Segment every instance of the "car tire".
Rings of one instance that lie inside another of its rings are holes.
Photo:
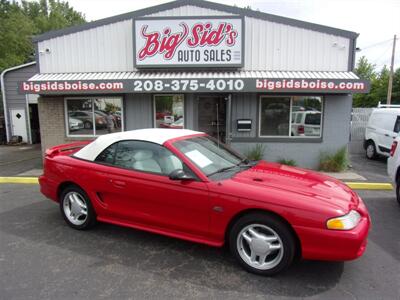
[[[296,240],[289,226],[277,216],[267,213],[252,213],[243,216],[233,225],[229,233],[229,246],[232,254],[243,268],[248,271],[259,275],[270,276],[280,273],[289,267],[292,263],[295,257],[296,251]]]
[[[84,230],[90,228],[96,224],[96,215],[90,200],[84,190],[77,186],[69,186],[62,191],[59,201],[61,213],[66,223],[71,227],[78,230]]]
[[[377,155],[375,143],[372,141],[368,141],[366,145],[366,157],[371,160],[376,159]]]
[[[84,128],[87,129],[92,129],[92,127],[93,127],[91,122],[87,121],[85,121],[84,124]]]
[[[396,183],[396,198],[399,205],[400,205],[400,183],[399,179]]]

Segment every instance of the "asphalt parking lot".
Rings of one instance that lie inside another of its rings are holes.
[[[317,299],[400,299],[400,207],[395,200],[393,191],[359,191],[369,209],[373,223],[366,252],[360,259],[346,263],[338,262],[301,261],[279,276],[267,278],[247,273],[237,265],[226,249],[218,249],[139,231],[101,223],[92,230],[83,232],[70,229],[61,218],[57,205],[46,199],[38,192],[38,185],[0,184],[0,299],[188,299],[192,298],[203,299],[296,299],[300,298]]]

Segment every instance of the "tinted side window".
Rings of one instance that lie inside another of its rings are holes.
[[[113,144],[104,150],[96,157],[95,161],[109,164],[113,164],[114,162],[115,151],[116,149],[117,144]]]
[[[399,133],[400,131],[400,116],[397,116],[396,121],[394,126],[394,130],[392,130],[396,133]]]

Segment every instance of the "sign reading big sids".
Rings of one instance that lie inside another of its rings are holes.
[[[135,67],[140,68],[203,67],[242,67],[244,58],[243,48],[244,36],[244,25],[243,18],[239,17],[206,17],[201,17],[151,18],[135,19],[134,23],[134,37]]]

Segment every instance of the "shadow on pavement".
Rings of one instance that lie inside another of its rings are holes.
[[[371,229],[369,235],[369,240],[373,241],[377,245],[384,251],[400,262],[400,240],[399,235],[391,237],[390,234],[384,234],[387,233],[398,233],[400,226],[400,207],[396,200],[393,192],[392,194],[388,193],[391,197],[383,196],[368,199],[365,203],[369,211],[371,217],[372,223]]]
[[[137,271],[154,272],[158,276],[165,277],[166,281],[173,280],[222,291],[247,292],[263,295],[305,297],[320,294],[336,286],[341,277],[344,267],[343,263],[310,261],[300,261],[283,274],[273,277],[264,277],[251,274],[241,269],[235,262],[226,249],[218,249],[145,232],[106,224],[100,224],[90,231],[77,231],[70,228],[65,224],[61,217],[57,206],[48,201],[42,201],[9,210],[0,214],[0,230],[8,234],[17,236],[26,240],[68,250],[78,254],[96,258],[97,262],[91,265],[94,272],[98,267],[117,263],[131,268],[133,273]],[[61,262],[61,256],[59,268],[65,267]],[[57,255],[53,250],[51,255]],[[43,247],[44,253],[47,247]]]

